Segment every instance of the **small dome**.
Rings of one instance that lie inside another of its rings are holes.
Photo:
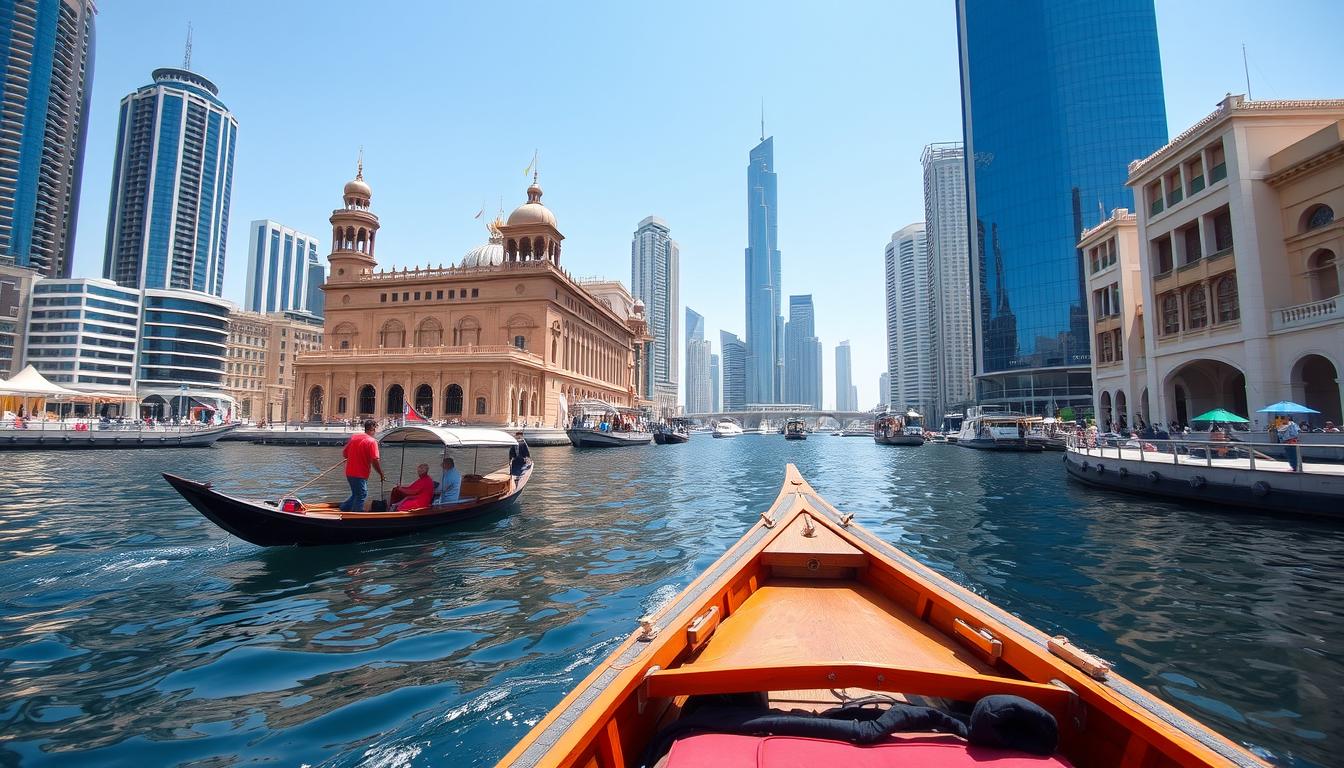
[[[555,228],[557,223],[554,214],[541,203],[542,191],[534,179],[533,184],[527,189],[528,201],[514,210],[510,215],[507,222],[508,226],[535,224],[545,224]]]
[[[462,259],[461,267],[472,267],[493,266],[502,264],[504,260],[504,250],[502,245],[492,241],[469,250]]]
[[[362,178],[362,174],[356,178],[346,183],[344,190],[344,195],[348,197],[357,197],[367,199],[371,198],[371,188]]]

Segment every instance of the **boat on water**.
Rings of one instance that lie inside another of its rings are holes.
[[[1106,766],[1267,766],[1261,759],[1115,673],[1101,660],[1063,637],[1052,637],[914,560],[827,503],[790,464],[778,497],[737,543],[678,595],[649,617],[535,726],[497,765],[521,768],[860,766],[1051,768]]]
[[[671,444],[680,444],[690,442],[690,431],[686,420],[673,418],[662,424],[656,425],[653,432],[653,439],[655,443],[660,445]]]
[[[636,446],[651,444],[654,435],[646,428],[645,412],[637,409],[618,407],[600,399],[585,399],[577,402],[570,410],[571,425],[566,431],[572,445],[577,448],[599,448]]]
[[[259,546],[343,544],[391,538],[469,520],[504,509],[518,500],[530,477],[533,468],[529,462],[519,475],[510,475],[508,450],[518,443],[508,433],[491,429],[408,425],[390,429],[377,437],[384,460],[392,458],[385,449],[393,446],[402,448],[402,473],[406,468],[405,449],[442,449],[442,456],[453,458],[462,477],[459,502],[408,511],[340,511],[340,499],[305,504],[295,490],[272,499],[238,497],[218,491],[212,485],[164,472],[163,478],[203,515],[231,534]],[[387,501],[378,497],[369,504],[370,510],[388,510]],[[437,474],[438,466],[431,463],[431,474]]]
[[[904,415],[896,414],[884,414],[874,423],[873,438],[877,444],[901,446],[922,446],[925,441],[922,415],[913,410],[908,410]]]
[[[1224,508],[1344,519],[1344,464],[1311,461],[1300,455],[1302,447],[1275,443],[1260,443],[1214,436],[1222,433],[1195,433],[1173,440],[1077,435],[1069,436],[1063,462],[1068,476],[1086,485],[1152,497],[1170,498],[1214,504]],[[1284,455],[1287,449],[1295,450],[1293,456]]]
[[[944,438],[943,442],[955,444],[965,417],[964,413],[958,412],[944,414],[942,422],[938,431]]]
[[[872,430],[865,426],[855,426],[851,427],[847,427],[838,434],[843,437],[867,437],[872,434]]]
[[[712,434],[713,438],[729,438],[741,436],[744,432],[741,425],[730,419],[723,419],[714,426]]]
[[[79,420],[70,422],[17,419],[0,425],[0,450],[56,450],[209,447],[236,428],[237,424],[148,425],[138,420],[126,423],[108,423],[92,420]]]
[[[957,444],[963,447],[982,450],[1026,452],[1038,452],[1044,449],[1041,442],[1027,439],[1034,423],[1040,421],[1040,417],[1033,417],[1020,413],[1006,410],[999,406],[972,406],[968,409],[956,440]]]
[[[807,440],[807,435],[806,423],[803,419],[797,418],[787,420],[784,429],[784,436],[786,440]]]

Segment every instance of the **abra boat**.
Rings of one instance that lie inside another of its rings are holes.
[[[786,440],[807,440],[806,422],[802,419],[794,418],[787,421],[784,428],[784,436]]]
[[[148,426],[139,421],[126,424],[110,424],[95,422],[49,422],[26,420],[21,428],[9,423],[8,428],[0,428],[0,450],[54,450],[208,447],[236,428],[234,424],[218,425]]]
[[[1027,435],[1037,418],[1006,410],[998,406],[974,406],[968,409],[956,440],[959,446],[975,449],[1000,451],[1037,452],[1043,450],[1043,443],[1027,439]]]
[[[517,444],[513,437],[499,430],[408,425],[387,431],[377,438],[382,446],[401,446],[404,460],[407,446],[443,448],[443,455],[453,457],[462,476],[461,500],[457,503],[404,512],[340,512],[340,500],[304,504],[293,491],[277,499],[242,498],[217,491],[211,485],[164,472],[163,478],[203,515],[228,532],[258,546],[342,544],[390,538],[472,519],[506,508],[517,500],[529,480],[533,465],[527,464],[520,476],[512,476],[508,470],[508,449]],[[437,475],[439,468],[431,463],[431,475]]]
[[[686,419],[669,419],[666,423],[656,426],[653,432],[653,439],[655,443],[660,445],[669,444],[680,444],[690,442],[690,433]]]
[[[910,409],[904,416],[896,414],[885,414],[875,422],[873,433],[873,439],[878,444],[902,446],[922,446],[925,442],[924,432],[922,422],[923,416]]]
[[[734,546],[666,606],[648,618],[522,739],[497,765],[521,768],[564,768],[820,766],[907,766],[1037,768],[1112,766],[1266,766],[1257,757],[1109,670],[1108,664],[1061,637],[1054,638],[918,563],[829,505],[789,464],[783,487],[774,503]],[[971,713],[969,730],[947,712]],[[931,705],[929,709],[902,704],[897,697]],[[807,714],[840,707],[826,716]]]
[[[571,426],[566,431],[572,445],[577,448],[602,448],[646,445],[652,442],[653,434],[643,428],[645,414],[641,410],[618,407],[600,399],[584,399],[576,403],[571,410]]]
[[[717,423],[714,427],[712,435],[715,438],[731,438],[741,436],[744,432],[741,426],[730,419],[724,419]]]

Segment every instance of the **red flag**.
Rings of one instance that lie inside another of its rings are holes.
[[[418,413],[415,409],[410,406],[408,401],[404,401],[403,406],[403,418],[406,423],[427,423],[427,420]]]

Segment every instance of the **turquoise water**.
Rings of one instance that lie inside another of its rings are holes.
[[[339,448],[289,448],[226,443],[212,449],[3,455],[0,514],[0,765],[190,765],[373,766],[490,765],[626,635],[639,617],[671,598],[737,538],[772,500],[791,460],[826,498],[920,560],[1044,629],[1065,634],[1116,663],[1119,672],[1282,765],[1335,766],[1344,747],[1344,651],[1333,641],[1344,636],[1344,529],[1316,522],[1238,515],[1104,494],[1067,482],[1058,455],[994,455],[938,444],[915,449],[878,446],[867,439],[815,436],[801,443],[764,435],[717,441],[698,435],[688,445],[579,452],[566,448],[535,448],[537,470],[518,509],[460,529],[373,544],[309,549],[261,549],[232,538],[195,513],[157,475],[167,470],[274,498],[339,460]],[[340,473],[319,486],[341,493]]]

